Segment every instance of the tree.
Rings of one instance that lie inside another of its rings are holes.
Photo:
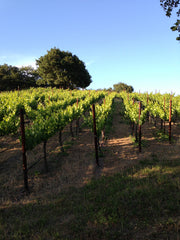
[[[132,93],[134,91],[133,87],[124,83],[120,82],[121,83],[115,84],[113,85],[114,89],[114,91],[119,92],[125,91],[129,93]]]
[[[91,77],[86,69],[85,64],[75,55],[69,52],[61,51],[62,50],[56,48],[52,48],[49,52],[48,50],[46,55],[42,56],[37,60],[36,59],[36,63],[38,67],[38,72],[41,78],[36,82],[40,85],[60,87],[64,89],[71,88],[69,89],[80,88],[85,88],[90,85],[91,81]]]
[[[17,67],[5,64],[4,65],[0,65],[0,91],[6,91],[11,90],[18,89],[18,86],[21,89],[23,89],[36,86],[36,82],[37,74],[33,68],[29,67],[24,67],[20,69]]]
[[[166,14],[166,16],[171,17],[173,9],[178,8],[180,4],[180,0],[160,0],[160,3],[164,10],[165,10]],[[172,31],[176,31],[180,32],[180,19],[177,19],[176,23],[171,28]],[[176,13],[179,18],[180,15],[180,7]],[[179,35],[176,39],[176,40],[180,40],[180,33]]]
[[[19,69],[21,73],[22,80],[21,82],[22,88],[37,87],[37,84],[36,83],[39,78],[40,78],[38,74],[37,69],[36,71],[33,67],[29,66],[24,66],[26,67],[22,67]]]
[[[10,65],[10,66],[6,64],[0,66],[0,91],[12,90],[16,88],[18,88],[19,83],[21,78],[21,75],[19,69]]]

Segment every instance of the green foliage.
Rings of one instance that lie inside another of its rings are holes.
[[[96,103],[95,108],[96,124],[97,136],[99,139],[102,130],[104,130],[108,122],[108,118],[109,120],[113,111],[113,105],[115,96],[116,98],[116,93],[113,92],[108,95],[105,96],[104,101],[102,104],[97,104]],[[93,115],[92,110],[91,110],[88,117],[84,117],[85,124],[89,126],[93,132]]]
[[[163,120],[165,121],[169,121],[170,103],[170,99],[172,99],[171,114],[171,121],[175,122],[179,117],[180,115],[180,104],[179,102],[180,96],[176,96],[176,97],[170,94],[163,94],[165,95],[157,94],[140,94],[136,93],[128,94],[124,92],[123,92],[118,95],[123,99],[123,101],[125,109],[125,115],[133,122],[143,124],[146,120],[147,116],[149,115],[154,118],[158,117]],[[140,122],[138,118],[139,112],[139,101],[141,101],[142,105],[140,120]]]
[[[177,8],[179,6],[180,2],[179,0],[160,0],[161,5],[166,12],[166,16],[170,17],[174,8]],[[177,15],[179,16],[180,12],[178,9]]]
[[[115,84],[113,86],[115,91],[118,92],[127,91],[125,92],[132,93],[134,91],[133,87],[124,83],[120,82],[121,83]]]
[[[98,101],[105,96],[105,92],[88,91],[84,91],[76,90],[71,91],[59,89],[45,88],[35,88],[37,89],[32,89],[20,91],[6,92],[0,94],[0,137],[9,134],[16,134],[19,128],[20,124],[20,109],[24,111],[24,115],[26,123],[25,133],[26,139],[26,149],[30,150],[40,143],[47,141],[51,137],[57,132],[62,130],[67,124],[72,122],[73,120],[78,119],[87,111],[94,102]]]
[[[62,50],[56,48],[52,48],[49,52],[48,50],[46,55],[42,56],[37,60],[36,60],[38,67],[38,72],[41,78],[41,79],[38,80],[38,84],[41,85],[50,86],[54,86],[59,87],[65,89],[70,88],[68,89],[81,88],[85,88],[90,85],[91,81],[91,77],[86,69],[85,64],[75,55],[69,52],[61,51]]]
[[[24,85],[24,87],[21,87],[21,84],[20,86],[21,88],[25,88],[36,87],[37,85],[36,83],[39,78],[39,76],[37,70],[36,71],[33,67],[29,66],[25,66],[27,67],[22,67],[19,69],[21,73]]]
[[[178,0],[160,0],[161,5],[165,11],[166,12],[166,16],[171,17],[173,10],[174,9],[179,7],[180,3],[180,1]],[[172,31],[176,31],[180,32],[180,21],[178,18],[176,22],[171,28]],[[179,18],[180,15],[180,9],[178,9],[178,11],[176,13]],[[176,38],[176,40],[180,40],[180,34],[179,37]]]
[[[18,67],[13,66],[5,64],[4,65],[0,65],[0,91],[5,91],[12,90],[20,88],[20,89],[24,89],[37,86],[36,85],[36,81],[38,77],[37,71],[30,67],[24,67],[19,69]]]

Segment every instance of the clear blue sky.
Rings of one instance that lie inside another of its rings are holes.
[[[177,32],[172,32],[170,28],[176,20],[175,15],[171,18],[167,18],[163,10],[160,6],[160,0],[83,0],[33,0],[29,1],[21,0],[1,0],[0,9],[1,34],[0,39],[0,65],[6,63],[13,66],[30,65],[35,65],[35,60],[44,55],[52,48],[56,47],[62,50],[71,52],[76,55],[85,63],[93,81],[89,88],[93,89],[113,87],[114,83],[123,82],[134,87],[135,91],[148,92],[154,91],[167,92],[174,92],[180,95],[180,78],[179,74],[180,64],[180,43],[176,40]]]

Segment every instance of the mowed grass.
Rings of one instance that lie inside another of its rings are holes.
[[[81,188],[72,188],[55,196],[50,194],[42,199],[29,196],[30,200],[25,202],[10,204],[0,209],[0,239],[5,240],[14,240],[27,239],[40,240],[61,239],[65,240],[70,239],[131,239],[179,239],[180,229],[180,161],[168,161],[159,162],[154,154],[153,159],[140,162],[136,167],[110,177],[102,177],[97,180],[93,180],[85,186]]]

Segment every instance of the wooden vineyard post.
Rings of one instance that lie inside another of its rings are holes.
[[[46,149],[47,141],[45,140],[43,145],[44,157],[44,165],[45,171],[47,174],[48,170],[47,158]]]
[[[147,105],[149,105],[149,96],[147,92]],[[148,110],[146,117],[146,118],[149,122],[149,112]]]
[[[171,122],[172,108],[172,99],[170,99],[169,112],[169,144],[171,144]]]
[[[138,138],[137,127],[138,124],[135,124],[135,142],[137,143],[138,142]]]
[[[163,129],[163,119],[161,119],[161,132]]]
[[[132,136],[134,136],[134,131],[135,125],[134,121],[132,121]],[[133,99],[133,106],[135,102],[134,96]]]
[[[139,152],[141,152],[141,126],[140,122],[141,112],[141,101],[139,101]]]
[[[76,120],[76,137],[78,135],[79,129],[79,116]],[[79,101],[77,97],[77,103],[76,101],[77,107],[78,108]]]
[[[131,125],[131,131],[132,129],[131,134],[133,137],[134,133],[134,122],[132,120]]]
[[[98,141],[97,137],[96,122],[95,108],[95,104],[92,104],[92,108],[93,118],[93,123],[94,137],[95,150],[96,162],[97,166],[101,166],[99,165],[98,150]]]
[[[78,135],[79,131],[79,119],[80,118],[76,119],[76,137]]]
[[[164,99],[164,114],[166,109],[166,103],[165,105],[166,101],[165,103],[165,96]],[[164,135],[165,133],[165,129],[166,131],[165,126],[165,119],[164,122]]]
[[[73,133],[73,129],[72,125],[73,123],[72,122],[74,121],[71,121],[70,124],[70,133],[73,141],[74,134]]]
[[[26,192],[29,192],[28,180],[27,167],[26,151],[25,142],[25,134],[24,119],[24,110],[22,109],[20,109],[20,124],[21,132],[22,146],[22,150],[23,162],[23,166],[24,182],[24,187]]]
[[[62,139],[62,130],[60,128],[59,133],[59,142],[61,149],[62,152],[64,152],[63,144]]]

